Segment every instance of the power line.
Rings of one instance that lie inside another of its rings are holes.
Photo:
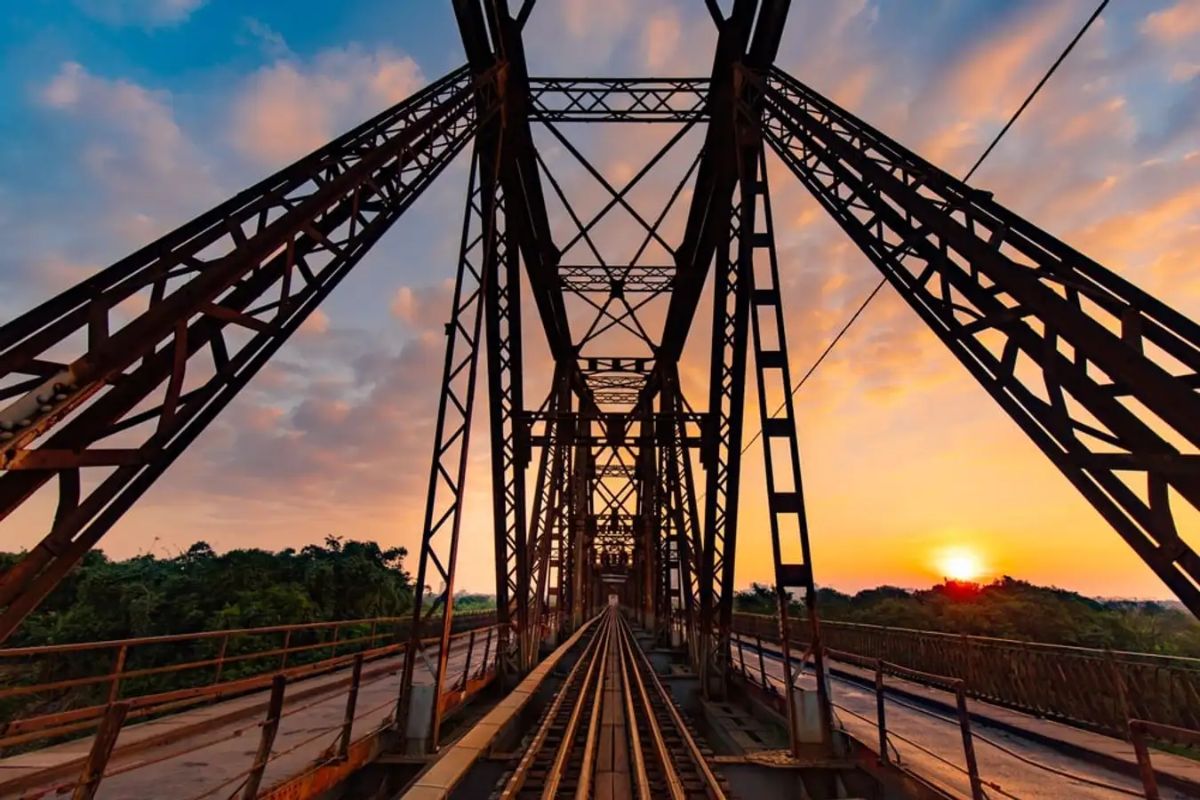
[[[969,181],[975,173],[1022,114],[1108,5],[1111,0],[1103,0],[1002,128],[963,178],[963,182]],[[801,378],[791,391],[791,397],[795,396],[858,319],[880,291],[886,282],[886,277],[882,277],[812,365]],[[743,454],[762,436],[761,426],[759,430],[742,449]],[[778,414],[786,405],[786,399],[773,413]]]

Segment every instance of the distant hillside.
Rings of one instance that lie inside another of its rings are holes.
[[[989,584],[947,582],[918,592],[884,586],[850,595],[831,589],[818,590],[819,613],[823,619],[1008,638],[1049,643],[1184,656],[1200,658],[1200,622],[1176,603],[1093,599],[1077,593],[1005,577]],[[775,602],[772,588],[757,584],[735,596],[736,609],[752,613],[774,613]]]

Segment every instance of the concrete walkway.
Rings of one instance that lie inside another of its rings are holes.
[[[975,700],[968,700],[978,764],[988,797],[1056,800],[1063,798],[1098,800],[1145,796],[1136,776],[1136,760],[1131,745],[1125,742]],[[970,797],[962,740],[950,693],[888,676],[886,714],[893,761],[899,755],[899,764],[956,796]],[[851,735],[875,749],[878,743],[876,698],[873,688],[862,687],[854,678],[874,680],[874,675],[847,664],[831,662],[830,689],[838,723]],[[1155,770],[1200,783],[1200,763],[1166,753],[1153,753]],[[739,665],[743,650],[750,680],[759,680],[758,652],[753,641],[734,639],[734,663]],[[767,646],[763,650],[767,677],[776,687],[783,687],[781,653]],[[1159,786],[1164,800],[1185,800],[1196,795]],[[1044,744],[1047,738],[1066,743],[1074,754]],[[1101,765],[1106,758],[1123,762],[1128,769],[1118,770]],[[801,681],[801,687],[816,690],[815,679],[807,671]],[[1011,751],[1007,753],[988,742],[985,738]],[[1085,752],[1096,754],[1096,759],[1084,757]]]

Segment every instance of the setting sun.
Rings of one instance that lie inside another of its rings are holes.
[[[978,553],[968,548],[959,547],[948,549],[939,554],[937,566],[943,578],[958,581],[976,581],[982,576],[985,570],[980,557]]]

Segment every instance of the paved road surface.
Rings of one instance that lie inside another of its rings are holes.
[[[256,755],[267,692],[260,692],[124,728],[97,797],[101,800],[145,800],[150,797],[176,800],[210,797],[222,800],[235,794]],[[345,671],[292,682],[287,687],[284,712],[262,784],[263,788],[301,773],[325,757],[338,740],[345,713],[346,689],[342,686],[288,704],[287,695],[334,684],[346,677]],[[403,655],[365,663],[353,732],[355,739],[388,722],[397,699]],[[0,760],[0,781],[85,756],[91,746],[91,737]],[[181,740],[121,757],[120,746],[170,728],[181,730]],[[466,658],[466,637],[453,640],[448,663],[448,681],[461,680]],[[205,720],[241,709],[252,711],[248,716],[204,732],[187,732]],[[64,783],[74,783],[75,775],[49,781],[36,789],[16,793],[0,791],[0,797],[36,797]],[[472,659],[472,678],[480,676],[482,668],[482,637]],[[431,684],[433,675],[419,658],[415,682]]]
[[[986,788],[989,798],[1015,797],[1024,800],[1114,800],[1127,797],[1144,797],[1140,781],[982,722],[972,722],[976,754],[982,780],[995,785]],[[899,753],[901,765],[957,796],[970,797],[962,740],[957,718],[892,694],[886,704],[886,717],[891,743]],[[838,723],[854,737],[876,749],[878,740],[875,692],[849,680],[831,677],[831,693]],[[972,713],[990,714],[994,708],[1007,722],[1024,716],[1030,726],[1052,726],[1061,737],[1111,752],[1114,742],[1132,758],[1132,747],[1111,738],[1034,718],[972,700],[968,706]],[[740,665],[743,647],[750,679],[759,680],[757,648],[752,640],[734,641],[734,663]],[[1024,757],[1057,770],[1113,786],[1104,788],[1040,769],[981,740],[981,735]],[[768,645],[764,649],[765,672],[774,685],[782,687],[782,657]],[[889,677],[888,682],[914,692],[953,703],[952,695]],[[1188,795],[1161,788],[1163,800],[1186,800]],[[1186,761],[1169,755],[1155,753],[1155,764]],[[815,691],[816,683],[809,672],[801,680],[801,686]],[[901,740],[901,735],[946,759],[941,761],[912,744]],[[1180,765],[1185,770],[1195,762]]]

